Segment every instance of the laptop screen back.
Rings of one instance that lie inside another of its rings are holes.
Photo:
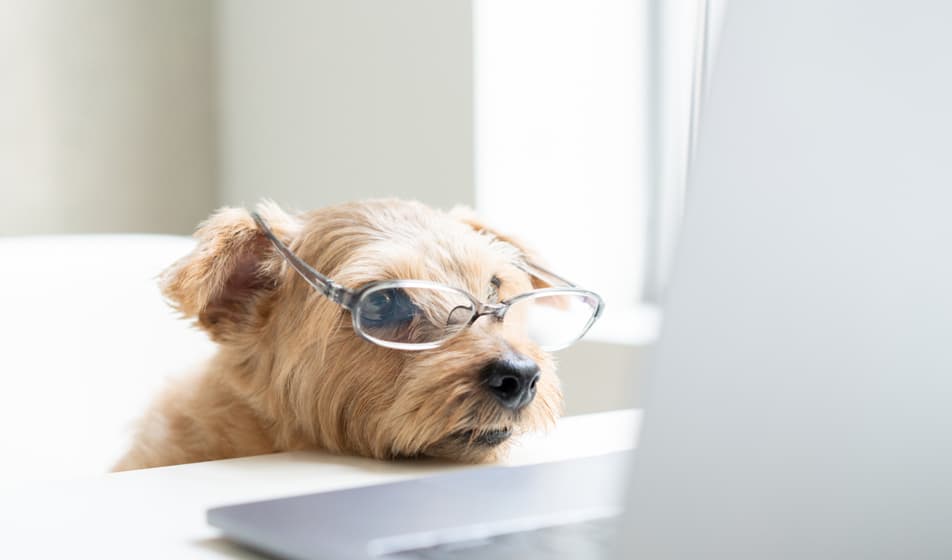
[[[951,4],[932,1],[735,0],[729,3],[701,122],[681,247],[675,266],[655,368],[649,384],[643,433],[637,450],[625,556],[645,558],[949,558],[952,554],[952,318],[952,70]]]

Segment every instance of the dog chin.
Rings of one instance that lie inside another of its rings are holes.
[[[449,436],[446,443],[450,446],[457,447],[462,447],[475,450],[486,449],[491,449],[500,446],[508,441],[513,436],[513,429],[509,426],[495,428],[474,428],[455,433]]]
[[[451,434],[437,444],[430,447],[423,453],[427,456],[461,462],[478,463],[493,462],[504,456],[514,432],[513,427],[498,427],[489,429],[475,428]]]
[[[477,430],[473,429],[462,432],[457,435],[461,440],[473,446],[484,447],[496,447],[507,441],[512,436],[513,432],[512,427],[505,427],[503,428],[497,428],[486,430]]]

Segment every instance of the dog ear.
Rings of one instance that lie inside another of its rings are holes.
[[[176,262],[163,272],[160,278],[160,286],[163,293],[184,316],[196,319],[197,324],[209,332],[213,340],[224,340],[252,322],[255,307],[262,295],[273,290],[278,282],[281,258],[270,241],[259,229],[247,210],[227,207],[217,211],[199,226],[194,235],[198,242],[193,251]],[[262,202],[257,209],[280,239],[287,240],[297,232],[296,220],[273,203]]]
[[[487,225],[471,208],[459,205],[450,210],[450,215],[482,234],[487,235],[512,246],[518,251],[527,262],[544,266],[544,262],[534,250],[521,240],[514,236],[500,232],[496,229]],[[553,287],[550,283],[534,275],[529,276],[534,289]]]

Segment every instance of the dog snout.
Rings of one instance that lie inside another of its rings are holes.
[[[524,355],[516,354],[510,354],[487,365],[483,371],[483,379],[486,386],[489,391],[501,405],[511,410],[517,410],[529,404],[535,396],[537,383],[540,376],[540,368],[534,361]]]

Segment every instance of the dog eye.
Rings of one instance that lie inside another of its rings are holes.
[[[417,315],[418,309],[403,290],[394,288],[375,291],[366,295],[360,302],[359,309],[362,321],[367,324],[377,326],[403,324],[411,321]]]
[[[493,302],[499,302],[499,289],[502,283],[501,279],[495,274],[491,278],[488,293],[487,292],[488,301]]]

